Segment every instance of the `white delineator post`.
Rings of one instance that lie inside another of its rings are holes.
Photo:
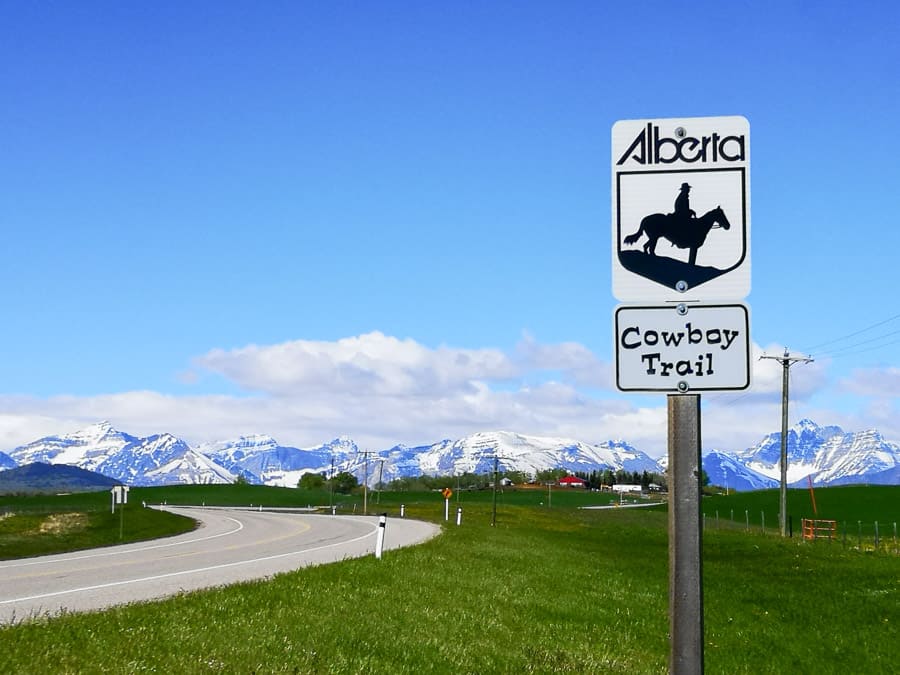
[[[375,556],[377,559],[381,559],[383,550],[386,522],[386,515],[382,514],[379,518],[379,523],[377,533]]]
[[[457,510],[457,517],[456,522],[457,526],[461,525],[462,511],[462,507],[458,507]]]

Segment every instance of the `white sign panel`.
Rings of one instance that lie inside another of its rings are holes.
[[[616,367],[616,384],[620,391],[632,391],[682,393],[703,391],[742,390],[750,386],[749,310],[745,305],[677,305],[666,306],[620,306],[615,311]]]
[[[621,301],[653,302],[660,301],[741,301],[750,291],[750,243],[749,124],[744,116],[618,121],[612,127],[612,173],[613,295]]]

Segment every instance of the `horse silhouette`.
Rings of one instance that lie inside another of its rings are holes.
[[[656,244],[660,238],[664,237],[677,247],[690,249],[688,264],[695,265],[698,248],[703,245],[710,230],[718,226],[726,230],[730,228],[730,224],[721,207],[721,205],[697,218],[686,220],[678,219],[670,214],[654,213],[643,218],[637,232],[624,238],[624,244],[629,245],[635,244],[644,233],[649,238],[642,248],[647,255],[655,255]]]

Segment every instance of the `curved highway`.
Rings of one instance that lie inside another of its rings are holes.
[[[170,511],[199,520],[202,525],[193,532],[165,539],[56,555],[0,562],[0,625],[63,611],[90,611],[126,603],[160,598],[182,592],[266,577],[310,565],[333,562],[374,553],[379,517],[321,515],[225,509],[166,507]],[[389,519],[385,527],[384,550],[420,543],[439,533],[438,525],[405,519]]]

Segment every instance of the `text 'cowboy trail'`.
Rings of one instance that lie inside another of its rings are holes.
[[[698,377],[715,375],[714,356],[715,350],[728,351],[740,334],[740,331],[726,328],[716,328],[702,329],[694,327],[691,322],[685,322],[683,330],[660,330],[650,329],[644,330],[635,325],[627,327],[621,332],[620,347],[626,350],[642,349],[649,347],[652,351],[641,352],[640,359],[646,367],[646,374],[664,377],[693,375]],[[687,345],[701,345],[701,350],[705,347],[714,351],[700,352],[694,357],[675,359],[665,356],[657,347],[661,346],[678,348],[683,343]]]

